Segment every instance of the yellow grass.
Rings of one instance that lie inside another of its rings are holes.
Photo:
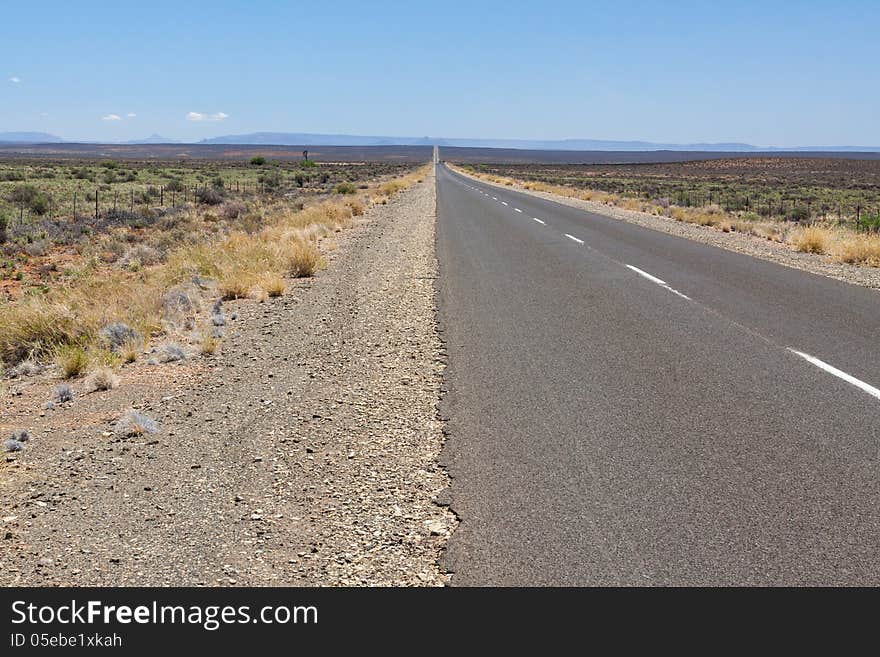
[[[840,262],[852,264],[859,264],[880,267],[880,235],[851,235],[842,237],[832,246],[832,255],[834,259]]]
[[[215,337],[207,333],[205,333],[201,340],[199,347],[201,354],[206,356],[215,354],[219,347],[219,340]]]
[[[815,226],[809,226],[811,227],[799,228],[793,231],[789,238],[790,243],[795,247],[797,251],[816,254],[825,254],[829,252],[833,237],[832,232],[828,229]]]

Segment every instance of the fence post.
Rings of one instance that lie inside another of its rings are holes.
[[[134,191],[132,188],[131,192],[130,201],[130,213],[132,213],[133,215],[134,203]]]
[[[860,204],[856,204],[856,230],[859,230],[860,226],[860,214],[861,208]]]

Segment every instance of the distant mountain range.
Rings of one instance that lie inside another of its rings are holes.
[[[492,139],[424,137],[366,136],[334,134],[258,132],[246,134],[221,136],[202,140],[198,142],[183,142],[166,138],[155,134],[144,139],[121,142],[127,144],[167,144],[190,143],[226,145],[329,146],[391,146],[395,145],[426,146],[436,145],[452,147],[493,148],[562,151],[692,151],[715,152],[772,152],[776,151],[799,152],[815,151],[828,152],[880,152],[880,147],[840,146],[814,146],[785,148],[756,146],[742,143],[701,143],[681,144],[648,142],[580,139],[549,140]],[[0,132],[0,143],[68,143],[68,141],[54,135],[38,132]]]
[[[57,136],[41,132],[0,132],[0,143],[61,143],[65,140]]]

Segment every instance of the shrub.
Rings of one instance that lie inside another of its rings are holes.
[[[31,360],[26,360],[7,370],[7,375],[12,378],[31,376],[41,373],[43,371],[44,367],[35,361]]]
[[[164,363],[180,361],[186,359],[186,354],[183,348],[179,345],[172,343],[164,346],[160,352],[159,357],[159,361]]]
[[[255,156],[250,159],[250,164],[254,166],[263,166],[266,162],[265,157],[261,156]]]
[[[48,212],[50,201],[49,196],[45,193],[40,191],[35,187],[31,185],[19,185],[12,190],[8,196],[8,200],[15,205],[23,205],[35,214],[42,216]]]
[[[60,384],[54,388],[52,400],[58,404],[70,402],[74,399],[74,392],[70,385],[66,384]]]
[[[61,374],[64,379],[68,379],[80,376],[85,373],[89,366],[90,359],[86,351],[82,346],[76,345],[63,345],[57,349],[56,356],[56,361],[61,369]]]
[[[147,434],[156,434],[159,430],[159,426],[157,422],[148,416],[135,410],[129,410],[119,418],[114,427],[114,433],[123,437],[138,437]]]
[[[338,184],[335,189],[336,193],[341,194],[354,194],[358,191],[354,184],[346,182]]]
[[[105,391],[115,389],[119,384],[119,378],[110,367],[102,367],[91,373],[87,379],[86,385],[90,388],[97,391]]]
[[[13,431],[11,438],[22,443],[27,442],[31,439],[29,433],[26,429],[18,429]]]
[[[122,322],[114,322],[105,326],[99,331],[99,335],[106,347],[113,352],[117,352],[125,345],[130,342],[138,344],[142,341],[142,337],[140,333]]]
[[[221,190],[213,187],[208,187],[204,188],[201,188],[196,191],[195,196],[199,203],[207,205],[218,205],[222,203],[224,199],[224,197]]]
[[[804,222],[809,221],[810,217],[809,212],[807,208],[801,207],[793,207],[788,213],[787,218],[791,221],[800,223]]]
[[[3,446],[5,451],[10,452],[16,452],[24,450],[24,445],[20,442],[11,438],[4,441]]]
[[[162,260],[161,255],[156,249],[144,244],[139,244],[128,249],[118,261],[117,263],[120,267],[137,271],[142,266],[148,266],[156,264]]]
[[[243,203],[235,201],[228,201],[219,208],[219,215],[226,220],[231,220],[239,218],[247,209],[246,205]]]

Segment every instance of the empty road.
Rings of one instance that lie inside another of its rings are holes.
[[[440,164],[437,168],[437,243],[440,313],[449,362],[443,408],[450,434],[443,456],[452,476],[451,504],[462,520],[450,542],[444,561],[458,585],[880,584],[880,359],[877,354],[880,307],[879,293],[461,177]]]

